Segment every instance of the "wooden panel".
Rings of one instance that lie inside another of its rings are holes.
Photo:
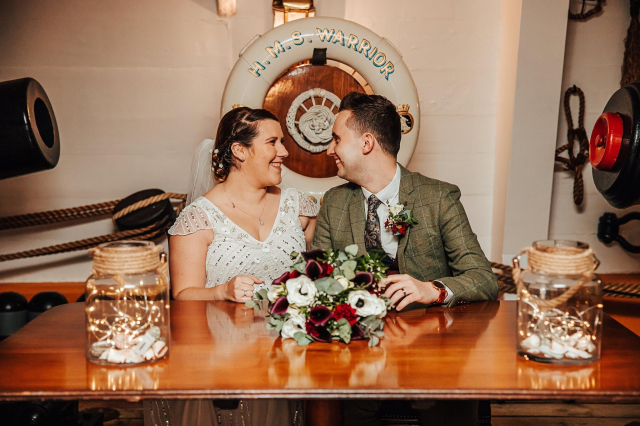
[[[300,147],[293,139],[287,130],[286,117],[289,109],[295,98],[305,91],[315,88],[321,88],[330,91],[341,99],[351,91],[365,92],[361,85],[351,76],[341,69],[330,66],[322,66],[302,65],[286,73],[273,84],[266,96],[263,107],[272,112],[278,117],[282,125],[285,136],[284,144],[290,155],[283,163],[293,171],[305,176],[322,178],[336,176],[337,168],[333,159],[326,155],[326,151],[319,153],[312,153]],[[304,105],[309,108],[312,104],[312,100],[307,100]],[[297,118],[302,114],[299,110]],[[332,111],[337,114],[337,108]],[[328,102],[324,104],[331,107]]]
[[[54,398],[59,399],[123,399],[136,400],[161,396],[184,398],[293,398],[348,399],[352,398],[461,399],[562,399],[640,402],[640,338],[609,317],[605,316],[602,360],[582,367],[566,367],[540,364],[518,358],[515,351],[516,302],[502,301],[478,303],[450,308],[434,308],[389,314],[386,318],[386,336],[379,347],[369,348],[364,341],[349,344],[313,344],[301,348],[295,341],[278,339],[274,331],[267,330],[263,315],[241,305],[225,302],[174,301],[171,305],[172,339],[169,359],[145,366],[123,368],[98,366],[84,361],[84,304],[63,305],[48,311],[0,343],[0,362],[5,380],[0,380],[0,399]]]

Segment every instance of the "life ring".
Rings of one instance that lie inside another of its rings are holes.
[[[311,58],[315,48],[326,48],[326,58],[345,63],[362,75],[372,88],[375,94],[383,95],[396,105],[402,118],[403,131],[401,148],[398,154],[398,162],[406,166],[412,157],[417,143],[420,124],[420,106],[415,84],[400,52],[386,39],[379,36],[367,28],[353,22],[336,18],[315,17],[302,19],[287,23],[254,38],[242,49],[227,81],[222,99],[221,115],[240,105],[256,108],[262,108],[265,97],[272,84],[291,66]],[[283,166],[283,178],[282,187],[296,187],[319,199],[329,189],[346,182],[339,177],[313,178],[301,175]]]

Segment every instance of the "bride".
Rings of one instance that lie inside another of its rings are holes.
[[[276,186],[281,183],[282,161],[289,155],[283,144],[283,132],[277,118],[267,110],[241,107],[230,111],[221,119],[215,141],[206,140],[199,146],[192,167],[191,189],[187,206],[170,229],[170,271],[173,296],[179,300],[222,300],[243,303],[253,298],[255,292],[271,283],[292,265],[289,253],[305,251],[312,241],[317,212],[317,205],[302,192],[294,188],[281,189]],[[156,425],[300,425],[303,421],[299,403],[280,400],[262,400],[242,401],[238,409],[222,409],[213,405],[212,400],[174,401],[159,400],[145,402],[145,426]]]

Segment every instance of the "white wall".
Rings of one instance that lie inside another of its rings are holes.
[[[585,128],[589,137],[594,124],[610,97],[619,87],[626,32],[630,22],[628,0],[607,1],[602,15],[585,22],[569,21],[567,35],[562,92],[574,84],[584,90],[586,101]],[[615,212],[619,216],[628,211],[640,211],[639,207],[623,210],[613,209],[598,192],[593,182],[590,164],[584,168],[585,196],[582,208],[576,207],[573,202],[573,175],[557,167],[554,175],[552,200],[549,229],[549,238],[577,240],[589,243],[594,249],[601,263],[599,272],[637,272],[640,267],[640,256],[627,253],[616,244],[608,247],[598,241],[596,235],[598,219],[604,212]],[[562,107],[558,118],[557,147],[567,143],[567,124]],[[633,243],[640,244],[640,227],[636,223],[621,228],[622,235]],[[578,98],[573,95],[571,106],[574,119],[574,126],[578,126]],[[582,0],[571,0],[573,10],[577,10]]]
[[[215,132],[223,86],[240,50],[254,35],[268,31],[273,23],[269,0],[238,0],[236,16],[218,19],[214,0],[128,1],[89,2],[81,0],[0,2],[0,81],[29,76],[36,78],[44,87],[52,102],[60,129],[62,153],[59,165],[53,170],[0,181],[0,216],[61,208],[121,198],[142,189],[157,188],[173,192],[186,192],[188,170],[193,148]],[[318,15],[345,18],[360,23],[387,38],[401,51],[417,85],[423,114],[418,147],[409,168],[429,176],[458,184],[472,225],[486,253],[491,253],[491,229],[501,11],[501,1],[449,0],[408,0],[397,2],[378,0],[316,0]],[[0,281],[83,281],[90,271],[89,258],[83,253],[0,263]],[[0,253],[8,253],[113,232],[109,219],[76,226],[53,227],[36,232],[21,230],[0,233]]]

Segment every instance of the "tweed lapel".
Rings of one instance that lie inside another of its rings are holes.
[[[413,180],[410,171],[400,165],[401,171],[401,178],[399,196],[399,203],[407,203],[406,209],[413,210],[415,198]],[[409,226],[405,235],[399,238],[398,249],[399,262],[403,257],[404,251],[406,248],[411,230],[411,226]]]
[[[349,216],[354,243],[358,245],[358,256],[364,255],[366,253],[364,236],[366,219],[365,214],[365,209],[364,204],[365,200],[360,186],[357,186],[352,192],[351,198],[349,202]]]

